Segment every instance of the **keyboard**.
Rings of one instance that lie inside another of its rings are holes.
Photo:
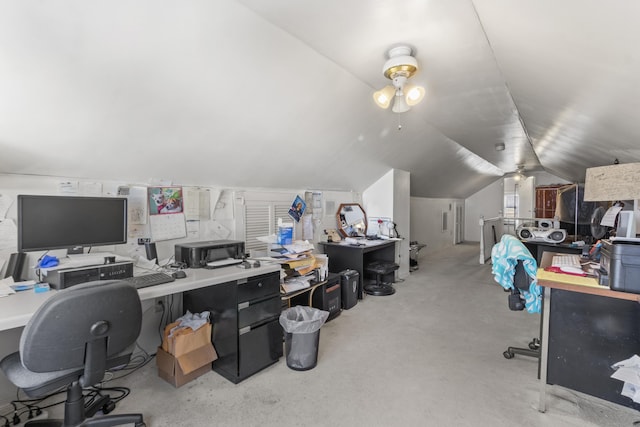
[[[124,279],[123,280],[128,282],[138,289],[161,284],[172,282],[175,280],[172,276],[164,273],[156,272],[158,273],[152,273],[139,276],[136,276]]]
[[[572,254],[568,255],[554,255],[552,259],[552,267],[574,267],[581,268],[580,259],[581,261],[581,256],[576,254]]]

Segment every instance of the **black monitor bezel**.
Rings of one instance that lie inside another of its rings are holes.
[[[61,249],[68,249],[80,247],[101,246],[107,246],[127,243],[128,225],[127,205],[128,201],[126,197],[110,197],[88,196],[41,195],[31,194],[22,194],[17,196],[17,246],[18,252],[28,252]],[[120,238],[116,240],[102,241],[86,241],[71,245],[64,244],[56,245],[36,246],[24,247],[23,236],[24,231],[23,227],[24,225],[22,220],[25,200],[32,200],[37,198],[39,201],[67,199],[71,201],[84,200],[108,200],[114,202],[121,202],[123,207],[123,232]]]

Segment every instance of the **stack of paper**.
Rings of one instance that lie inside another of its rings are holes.
[[[612,367],[616,371],[610,376],[612,378],[624,381],[624,384],[621,393],[622,395],[631,398],[635,403],[640,403],[640,358],[637,354],[630,358],[616,363]]]
[[[308,278],[302,277],[297,277],[293,278],[290,278],[283,282],[281,286],[285,294],[286,294],[310,287],[310,282]]]

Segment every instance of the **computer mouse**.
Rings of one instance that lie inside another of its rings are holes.
[[[253,263],[253,267],[256,268],[260,267],[261,265],[259,261],[258,260],[254,260]]]
[[[179,270],[172,273],[172,277],[175,279],[179,279],[186,278],[187,276],[186,272],[182,271],[184,270]]]

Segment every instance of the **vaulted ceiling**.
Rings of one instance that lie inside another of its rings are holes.
[[[52,2],[18,0],[0,2],[0,172],[143,182],[159,178],[185,185],[211,185],[227,187],[300,188],[362,191],[393,167],[411,172],[411,196],[464,198],[522,165],[526,171],[543,170],[570,181],[583,181],[586,167],[610,164],[617,158],[623,163],[640,161],[638,113],[640,104],[639,2],[624,0],[430,0],[353,0],[308,2],[296,0],[155,0],[113,1],[59,0]],[[400,43],[412,46],[421,69],[412,80],[427,88],[426,99],[406,113],[398,114],[376,107],[371,94],[389,82],[381,75],[387,49]],[[496,143],[504,143],[505,151],[495,151]]]

